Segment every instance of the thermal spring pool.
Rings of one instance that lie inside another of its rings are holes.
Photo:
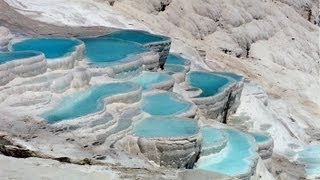
[[[151,117],[141,120],[134,128],[134,135],[139,137],[152,138],[160,138],[158,137],[169,138],[182,137],[191,136],[196,134],[199,132],[199,128],[197,123],[195,120],[186,118],[172,117]]]
[[[214,129],[214,130],[210,127],[203,127],[202,129],[201,127],[202,139],[202,143],[201,154],[202,156],[220,152],[222,149],[226,147],[227,143],[227,135],[224,130],[218,129]]]
[[[205,97],[212,96],[219,92],[219,90],[229,83],[231,81],[230,80],[226,78],[215,74],[210,72],[194,71],[187,73],[187,80],[189,84],[193,87],[199,88],[203,91],[202,92],[199,96],[200,97]]]
[[[172,115],[179,114],[183,112],[188,110],[191,106],[192,104],[186,101],[185,101],[176,95],[177,94],[167,92],[163,92],[161,93],[156,93],[149,95],[147,95],[143,97],[142,110],[147,113],[151,115]]]
[[[301,162],[305,164],[306,164],[306,172],[308,177],[314,179],[312,178],[320,177],[320,146],[319,144],[317,145],[310,145],[306,147],[306,148],[299,152],[298,153],[297,159]]]
[[[149,51],[148,49],[137,43],[122,40],[118,39],[106,38],[102,38],[96,37],[98,38],[88,38],[80,39],[84,42],[86,46],[85,54],[88,59],[90,63],[97,64],[109,63],[119,61],[124,59],[131,54],[136,54],[145,52]]]
[[[119,31],[116,31],[111,33],[104,36],[100,36],[100,38],[108,37],[113,38],[120,39],[128,41],[136,42],[142,44],[147,44],[149,43],[161,41],[168,40],[169,38],[164,36],[153,34],[152,34],[148,32],[136,30],[123,30]]]
[[[225,148],[218,153],[215,153],[208,155],[201,156],[196,165],[196,168],[205,170],[212,171],[236,177],[240,177],[248,175],[251,176],[252,169],[256,160],[256,147],[254,142],[252,138],[246,134],[234,129],[222,129],[210,128],[204,130],[202,135],[204,140],[205,144],[212,143],[207,140],[208,138],[214,140],[221,137],[221,136],[219,131],[223,130],[226,134],[228,142]],[[218,138],[211,138],[213,135]],[[209,132],[213,130],[214,132]],[[215,132],[218,131],[219,133]]]
[[[52,123],[68,119],[72,119],[87,115],[93,113],[100,111],[104,108],[104,98],[115,95],[127,93],[131,91],[139,89],[139,86],[128,82],[123,83],[112,83],[94,86],[93,86],[86,90],[64,98],[55,108],[43,114],[42,117]]]
[[[167,58],[166,63],[166,64],[181,65],[189,65],[190,63],[189,61],[183,58],[180,55],[176,54],[170,53]]]
[[[11,47],[12,51],[21,51],[28,50],[39,51],[43,53],[48,60],[62,57],[76,50],[75,47],[81,44],[82,44],[82,42],[76,39],[60,38],[30,38],[32,39],[28,39],[18,42],[14,43]]]
[[[268,140],[269,139],[271,138],[266,134],[260,133],[251,133],[251,134],[254,138],[256,141],[257,142],[263,142]]]
[[[144,90],[149,89],[160,87],[169,88],[173,87],[174,81],[170,75],[164,73],[154,72],[144,72],[138,76],[131,79],[130,80],[130,81],[138,84],[141,85]]]

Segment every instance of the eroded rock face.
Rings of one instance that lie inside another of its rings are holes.
[[[163,71],[166,60],[167,56],[168,56],[171,44],[171,40],[169,39],[164,41],[149,43],[144,45],[144,46],[149,48],[156,52],[158,52],[160,57],[159,58],[159,66]]]
[[[200,152],[201,140],[201,136],[198,134],[191,137],[185,138],[139,138],[131,136],[129,139],[130,143],[128,150],[134,154],[141,153],[150,160],[161,166],[176,168],[192,168],[198,157]]]
[[[27,55],[26,57],[22,57],[18,59],[14,59],[10,61],[4,61],[6,62],[0,64],[0,85],[4,85],[11,81],[12,80],[17,77],[30,77],[42,74],[46,72],[47,70],[47,61],[46,61],[44,56],[42,53],[34,52],[23,52],[20,54],[26,53]],[[4,53],[6,54],[10,54],[7,56],[13,55],[19,53],[19,52],[15,53]]]
[[[230,84],[221,91],[213,96],[205,97],[200,97],[192,98],[192,100],[199,108],[205,117],[216,120],[221,122],[226,123],[229,116],[235,113],[240,103],[240,99],[243,86],[243,82],[239,82],[234,82]]]
[[[4,27],[0,26],[0,51],[2,50],[6,50],[10,40],[14,37],[9,30],[10,29],[8,29]]]

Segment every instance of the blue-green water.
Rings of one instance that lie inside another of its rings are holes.
[[[209,147],[218,142],[223,140],[225,138],[224,135],[223,130],[210,128],[211,127],[205,127],[201,129],[202,137],[202,147]]]
[[[253,156],[252,147],[255,144],[250,141],[247,135],[236,130],[230,129],[222,129],[226,134],[228,139],[228,143],[226,148],[225,148],[219,153],[206,156],[201,156],[196,166],[196,168],[205,170],[212,171],[224,174],[231,176],[236,176],[247,172],[251,169],[250,162],[246,159]],[[215,138],[216,132],[209,132],[218,130],[214,128],[210,128],[205,131],[207,132],[202,135],[204,136],[208,135],[210,137],[203,137],[204,139],[211,138]]]
[[[176,73],[180,72],[184,72],[186,70],[184,66],[180,65],[166,64],[165,63],[164,69],[167,71]]]
[[[219,89],[226,85],[230,81],[226,78],[222,77],[210,72],[194,71],[193,71],[187,74],[187,80],[190,85],[194,87],[200,88],[202,91],[202,93],[198,96],[201,97],[206,97],[214,95],[218,92],[219,92]]]
[[[175,117],[152,117],[144,119],[135,126],[133,131],[136,136],[141,137],[145,137],[149,138],[156,137],[181,137],[190,136],[195,134],[199,132],[199,128],[197,124],[197,122],[192,119]]]
[[[179,55],[170,53],[167,58],[166,63],[167,64],[171,64],[182,65],[186,65],[188,64],[187,60],[186,60],[180,56]]]
[[[251,133],[251,134],[255,139],[257,142],[261,142],[265,141],[269,139],[269,136],[265,134],[259,133]]]
[[[73,39],[61,38],[30,38],[32,39],[27,39],[20,42],[14,43],[12,46],[12,50],[15,51],[31,50],[43,52],[44,53],[46,58],[50,59],[57,58],[64,56],[68,53],[74,51],[75,46],[79,45],[81,42],[77,40]]]
[[[98,37],[101,38],[113,38],[120,39],[128,41],[136,42],[141,44],[145,44],[153,42],[161,41],[169,39],[168,37],[163,36],[149,33],[144,31],[134,30],[120,30],[122,31],[118,31],[102,36]]]
[[[152,115],[171,115],[175,114],[180,113],[189,109],[191,105],[191,104],[178,98],[175,94],[166,92],[162,93],[159,93],[145,96],[143,99],[142,108],[142,110]]]
[[[102,110],[104,106],[103,101],[105,97],[117,94],[127,93],[137,87],[134,83],[112,83],[95,86],[91,87],[86,90],[64,98],[55,108],[45,113],[41,116],[47,120],[52,123],[57,122],[62,120],[71,119],[87,115],[88,114],[97,112]]]
[[[138,76],[131,79],[130,81],[138,84],[141,85],[144,90],[147,89],[148,89],[154,84],[159,83],[165,81],[167,81],[171,79],[171,76],[168,75],[164,73],[152,72],[144,72]]]
[[[216,74],[226,76],[231,78],[237,81],[239,81],[243,79],[243,76],[238,75],[234,73],[228,72],[214,72],[214,74]]]
[[[0,64],[2,64],[9,61],[21,59],[26,58],[28,58],[40,55],[41,54],[40,52],[28,51],[21,51],[19,52],[10,52],[0,53]]]
[[[137,43],[130,42],[117,39],[107,38],[83,38],[85,39],[80,39],[85,43],[86,47],[85,54],[88,59],[93,63],[104,63],[117,61],[125,58],[129,55],[132,54],[136,54],[148,51],[148,49]]]
[[[298,153],[298,160],[305,164],[306,164],[306,172],[309,177],[310,175],[310,178],[320,177],[320,145],[309,145],[303,150]]]

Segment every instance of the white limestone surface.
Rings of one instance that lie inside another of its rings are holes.
[[[115,172],[104,167],[94,166],[84,166],[60,163],[56,161],[37,158],[19,159],[0,155],[0,179],[21,179],[23,176],[23,179],[28,180],[58,179],[79,180],[93,179],[98,180],[109,180],[114,179],[119,177]],[[18,173],[23,171],[23,174]]]
[[[134,20],[122,15],[104,3],[98,2],[91,0],[90,1],[84,0],[73,0],[69,1],[61,0],[48,0],[44,1],[40,0],[7,0],[5,1],[14,7],[21,13],[27,16],[31,16],[37,20],[43,21],[49,23],[60,25],[62,24],[71,26],[75,26],[79,25],[84,26],[103,26],[119,28],[138,28],[144,30],[149,30],[146,26]]]

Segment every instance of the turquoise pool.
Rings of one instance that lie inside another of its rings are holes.
[[[265,134],[261,133],[251,133],[251,134],[257,142],[263,142],[268,140],[269,138],[269,136]]]
[[[167,64],[182,65],[188,65],[188,61],[180,56],[176,54],[170,53],[167,58],[166,63]]]
[[[149,33],[145,31],[133,30],[123,30],[119,31],[116,31],[106,35],[98,37],[101,38],[113,38],[120,39],[128,41],[136,42],[141,44],[145,44],[154,42],[167,40],[170,38],[163,36]]]
[[[158,93],[150,95],[148,95],[143,98],[142,109],[144,111],[150,114],[151,115],[171,115],[180,113],[187,110],[191,107],[191,103],[184,101],[179,98],[175,94],[167,92],[162,92],[164,93]]]
[[[193,71],[187,74],[187,81],[191,86],[199,88],[203,91],[202,92],[199,96],[200,97],[206,97],[215,95],[220,89],[221,88],[229,83],[230,81],[229,79],[215,74],[210,72],[194,71]]]
[[[100,111],[104,108],[103,99],[109,96],[119,94],[126,93],[139,88],[139,87],[132,83],[126,82],[124,83],[112,83],[94,86],[86,90],[64,98],[55,108],[41,115],[45,119],[52,123],[68,119],[71,119],[83,116]]]
[[[21,51],[28,50],[39,51],[43,53],[44,53],[45,57],[49,59],[52,59],[62,57],[71,52],[75,50],[75,46],[80,45],[81,41],[75,39],[59,38],[30,38],[32,39],[27,39],[13,44],[12,46],[12,50],[15,51]]]
[[[186,71],[186,68],[184,66],[180,65],[166,64],[165,64],[164,68],[166,71],[175,73],[184,72]]]
[[[220,129],[214,129],[209,127],[205,127],[201,129],[202,137],[202,147],[207,148],[205,147],[209,147],[218,142],[222,141],[226,138],[225,135],[224,131]]]
[[[140,137],[152,138],[163,137],[169,138],[180,137],[185,137],[194,135],[198,133],[199,132],[199,128],[197,124],[197,122],[192,119],[175,117],[152,117],[144,119],[135,126],[133,132],[134,130],[134,135]]]
[[[80,39],[84,42],[86,47],[85,54],[91,63],[104,63],[113,62],[126,58],[128,55],[141,53],[149,51],[148,49],[137,43],[122,40],[109,38],[83,38],[85,39]]]
[[[171,78],[171,76],[167,74],[163,73],[153,72],[144,72],[138,76],[131,79],[130,80],[130,81],[138,84],[141,85],[144,90],[149,89],[152,85],[166,81],[169,81]]]
[[[251,167],[252,163],[248,159],[253,157],[256,152],[252,152],[255,145],[250,139],[249,136],[237,130],[231,129],[221,129],[225,132],[227,136],[228,142],[227,146],[219,153],[214,154],[206,156],[201,156],[196,165],[196,168],[205,170],[212,171],[224,174],[231,176],[235,176],[243,174],[250,172]],[[203,134],[204,140],[205,138],[205,142],[210,143],[210,138],[219,138],[219,133],[220,129],[212,128],[206,129]]]
[[[309,145],[303,150],[299,152],[298,153],[298,160],[305,164],[306,164],[306,171],[307,175],[311,178],[320,177],[320,145]]]
[[[0,64],[2,64],[13,60],[17,60],[21,59],[28,58],[41,55],[41,52],[29,51],[20,51],[18,52],[0,52]]]

